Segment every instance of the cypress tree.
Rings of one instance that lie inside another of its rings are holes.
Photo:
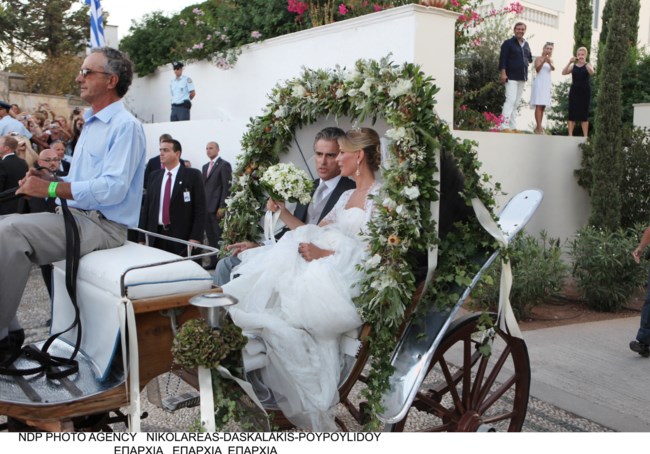
[[[577,0],[576,11],[576,18],[574,26],[574,42],[573,55],[576,55],[577,49],[581,47],[586,47],[591,55],[592,27],[593,11],[592,4],[592,0]]]
[[[619,189],[623,172],[621,152],[622,146],[622,110],[621,93],[622,75],[629,58],[630,47],[636,44],[633,40],[637,32],[640,5],[639,0],[609,0],[606,5],[611,6],[611,17],[609,21],[607,39],[598,68],[600,81],[596,114],[596,132],[594,141],[592,165],[592,185],[591,192],[592,212],[590,223],[595,226],[611,230],[617,229],[620,225],[621,215],[621,199]]]
[[[609,22],[612,16],[612,11],[611,2],[607,1],[603,9],[601,23],[601,31],[599,35],[598,50],[597,54],[598,62],[600,62],[603,56],[604,50],[606,43],[609,30]]]

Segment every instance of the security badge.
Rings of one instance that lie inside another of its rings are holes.
[[[186,203],[191,202],[191,195],[189,189],[190,188],[185,188],[183,194],[185,204]],[[178,184],[181,185],[182,185],[182,181],[179,181]]]

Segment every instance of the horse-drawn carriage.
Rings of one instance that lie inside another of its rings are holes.
[[[79,372],[69,377],[51,380],[42,373],[24,377],[0,377],[0,414],[8,416],[5,430],[111,430],[111,424],[128,421],[121,408],[130,405],[130,411],[139,411],[139,391],[158,376],[172,370],[171,346],[177,327],[185,321],[199,316],[198,309],[189,302],[194,297],[220,291],[192,260],[175,258],[162,251],[130,243],[116,250],[93,252],[82,259],[78,294],[92,304],[84,304],[82,311],[94,312],[101,306],[112,308],[91,320],[90,314],[81,316],[89,342],[84,342],[78,356]],[[414,411],[429,414],[427,426],[417,428],[432,431],[475,431],[493,429],[520,431],[525,418],[530,384],[529,359],[524,341],[496,326],[482,332],[479,327],[480,313],[466,313],[459,316],[481,274],[498,257],[498,250],[488,258],[454,307],[441,312],[433,309],[407,326],[404,330],[392,359],[395,371],[391,379],[391,391],[384,396],[384,413],[380,416],[387,430],[409,430],[409,418]],[[499,221],[507,238],[513,237],[530,218],[541,200],[539,191],[525,191],[514,197],[500,215]],[[356,423],[363,424],[364,412],[356,402],[355,384],[363,383],[368,350],[361,348],[345,373],[339,389],[340,401]],[[122,323],[128,335],[123,349],[119,350],[117,304],[124,307],[123,317],[127,320],[128,305],[133,309],[132,323]],[[73,349],[74,333],[53,343],[50,352],[58,356],[68,356]],[[59,302],[54,305],[53,331],[68,324],[72,315]],[[349,429],[350,419],[338,417],[337,422],[341,429]],[[14,365],[18,368],[33,366],[29,359],[21,359]],[[56,267],[54,284],[63,282],[61,267]],[[488,339],[492,352],[489,356],[479,349]],[[369,332],[365,327],[360,333],[361,342]],[[184,376],[196,385],[190,373]],[[55,298],[65,297],[55,291]],[[142,264],[153,259],[158,262]]]
[[[521,192],[512,198],[495,221],[479,200],[484,199],[475,158],[460,155],[468,147],[455,141],[433,111],[435,87],[415,66],[406,64],[399,68],[384,60],[380,62],[359,62],[353,71],[312,71],[275,89],[265,115],[253,121],[242,142],[245,150],[235,179],[224,236],[227,242],[256,236],[260,229],[255,220],[264,194],[258,183],[260,170],[278,160],[278,151],[287,150],[296,128],[332,113],[361,122],[370,115],[386,119],[391,169],[385,171],[384,193],[408,214],[410,224],[397,243],[416,245],[420,237],[420,250],[428,251],[428,274],[418,289],[396,304],[407,309],[387,324],[399,324],[390,362],[393,372],[381,397],[381,411],[369,411],[383,422],[386,430],[414,430],[408,423],[414,411],[429,415],[425,430],[448,431],[521,430],[525,418],[530,384],[529,358],[507,302],[509,265],[504,266],[499,319],[490,321],[480,314],[460,314],[484,271],[500,255],[498,250],[481,259],[481,264],[466,269],[480,269],[473,278],[463,277],[466,267],[453,276],[445,296],[454,303],[417,308],[417,316],[411,317],[435,267],[436,226],[439,195],[439,150],[460,151],[454,154],[467,178],[465,202],[473,201],[481,223],[504,246],[524,227],[541,201],[541,192],[532,190]],[[210,276],[191,259],[175,259],[155,249],[130,243],[120,248],[90,253],[80,260],[77,295],[85,307],[80,316],[66,308],[63,271],[57,269],[52,330],[65,329],[79,317],[86,335],[78,342],[74,330],[52,343],[52,353],[60,357],[79,349],[79,373],[51,380],[41,374],[23,377],[0,377],[0,414],[8,416],[8,429],[81,430],[110,430],[112,422],[128,420],[119,409],[128,406],[130,430],[140,430],[140,392],[153,378],[172,369],[171,345],[178,326],[200,314],[190,300],[203,300],[205,292],[221,292],[211,284]],[[376,360],[377,351],[369,348],[382,321],[366,324],[358,334],[359,349],[341,349],[351,357],[339,386],[340,402],[353,419],[337,417],[338,427],[346,431],[366,422],[367,412],[363,402],[358,403],[356,386],[373,386],[374,379],[366,380],[367,362]],[[396,210],[389,206],[372,230],[377,240],[390,236],[386,229],[399,229],[398,221],[386,221]],[[379,250],[377,265],[387,269]],[[272,401],[264,402],[267,411],[275,411]],[[197,385],[186,370],[183,377]],[[404,266],[404,261],[392,260],[394,266]],[[461,259],[474,262],[478,258],[467,256]],[[274,423],[284,426],[281,416]],[[217,252],[209,249],[203,256]]]

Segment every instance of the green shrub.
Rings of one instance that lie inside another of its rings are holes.
[[[621,228],[633,228],[638,224],[646,224],[650,218],[650,174],[647,170],[647,164],[650,160],[650,130],[643,128],[635,128],[623,127],[623,146],[621,153],[623,164],[623,173],[621,182],[619,183],[621,203]],[[579,145],[582,151],[582,157],[581,168],[576,170],[575,174],[578,178],[578,184],[586,189],[589,193],[592,186],[593,176],[591,170],[591,164],[593,157],[593,144],[590,140]]]
[[[650,172],[648,172],[648,162],[650,162],[650,130],[645,128],[637,128],[631,129],[625,128],[623,135],[623,177],[620,186],[622,208],[621,213],[621,227],[630,228],[637,224],[646,224],[650,218]]]
[[[559,239],[548,238],[546,232],[541,232],[539,240],[529,234],[519,234],[512,242],[510,248],[511,265],[513,272],[513,285],[511,290],[510,299],[513,310],[519,319],[529,317],[532,308],[553,294],[559,292],[569,271],[569,266],[561,259],[562,251]],[[479,307],[495,311],[498,306],[501,261],[497,260],[489,269],[481,282],[477,287],[472,296],[473,302],[478,303]]]
[[[570,243],[570,252],[573,262],[573,274],[576,284],[590,308],[598,311],[615,312],[621,310],[634,291],[645,282],[646,266],[640,266],[634,262],[631,252],[637,247],[642,228],[626,229],[619,229],[615,231],[608,231],[590,227],[586,227],[577,232],[577,237]]]

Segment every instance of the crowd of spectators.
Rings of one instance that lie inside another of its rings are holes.
[[[69,115],[63,115],[52,110],[47,103],[42,103],[33,111],[26,111],[16,104],[8,104],[0,101],[0,112],[4,110],[11,117],[22,125],[24,129],[17,127],[16,123],[7,121],[5,127],[0,119],[0,135],[10,135],[15,136],[19,143],[18,155],[27,161],[31,167],[36,161],[41,150],[52,148],[53,143],[63,143],[65,147],[65,159],[70,159],[74,151],[74,148],[82,130],[84,122],[81,109],[76,107]],[[11,106],[7,110],[5,106]]]

